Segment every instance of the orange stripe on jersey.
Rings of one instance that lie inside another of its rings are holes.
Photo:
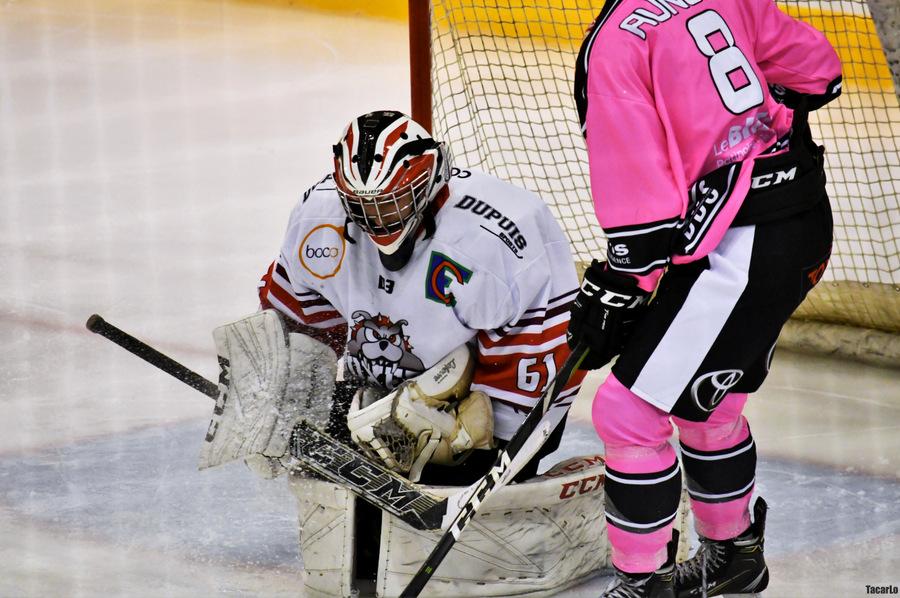
[[[488,386],[519,395],[524,398],[537,399],[550,380],[554,378],[571,352],[567,344],[564,342],[551,351],[534,354],[515,353],[502,355],[484,355],[479,352],[476,356],[477,362],[473,383]],[[579,370],[572,375],[563,390],[569,390],[580,386],[586,373]],[[561,334],[565,333],[564,326]]]

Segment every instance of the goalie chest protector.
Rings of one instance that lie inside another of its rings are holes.
[[[266,296],[278,309],[308,324],[324,328],[347,321],[348,333],[344,369],[388,389],[432,366],[454,349],[473,340],[478,331],[490,331],[522,319],[527,311],[546,310],[549,303],[577,290],[578,283],[567,239],[544,202],[536,195],[483,173],[453,168],[448,197],[435,215],[436,230],[430,239],[418,238],[408,264],[396,272],[383,267],[376,247],[357,226],[348,223],[330,175],[309,190],[292,213],[279,260],[272,272],[272,291]],[[498,430],[515,429],[520,421],[501,421],[498,414]],[[565,342],[564,329],[553,341]],[[526,405],[530,407],[536,399],[525,396]]]

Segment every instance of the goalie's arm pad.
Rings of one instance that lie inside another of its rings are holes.
[[[424,373],[408,381],[384,397],[367,406],[362,405],[363,392],[358,393],[348,415],[348,424],[353,440],[371,456],[380,460],[393,470],[408,474],[413,481],[417,480],[425,463],[432,462],[447,465],[459,463],[461,454],[467,454],[469,450],[493,448],[493,416],[490,400],[484,393],[469,391],[475,364],[470,347],[464,345],[452,352]]]
[[[291,280],[284,256],[280,255],[269,267],[258,283],[258,292],[261,309],[274,309],[286,316],[286,324],[291,332],[299,332],[326,344],[338,355],[343,354],[347,336],[347,327],[346,320],[326,299],[316,292],[298,285]]]

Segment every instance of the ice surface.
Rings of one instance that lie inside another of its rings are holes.
[[[375,108],[408,109],[405,29],[397,23],[304,11],[280,3],[128,0],[0,0],[0,388],[0,596],[298,596],[302,582],[294,504],[283,480],[259,481],[240,462],[198,473],[197,460],[213,402],[84,329],[85,319],[96,312],[211,379],[217,372],[211,329],[256,310],[256,281],[278,250],[289,211],[302,192],[330,169],[330,147],[350,117]],[[768,550],[773,574],[769,597],[864,596],[866,585],[900,585],[900,386],[896,372],[779,353],[767,384],[747,410],[761,454],[758,491],[770,502]],[[572,423],[558,457],[596,452],[599,444],[589,426],[589,388],[573,408]],[[601,579],[567,592],[568,596],[596,596],[605,582]]]

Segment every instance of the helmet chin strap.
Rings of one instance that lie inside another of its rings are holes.
[[[385,254],[379,250],[379,257],[382,265],[388,270],[394,272],[403,268],[409,261],[412,255],[415,245],[416,234],[408,236],[401,244],[396,251],[390,254]]]
[[[393,272],[398,271],[407,265],[411,258],[415,248],[415,243],[420,234],[424,231],[424,240],[432,237],[436,229],[433,210],[430,205],[425,211],[421,221],[417,227],[416,231],[409,235],[393,253],[387,254],[379,250],[379,257],[382,265],[388,270]]]

